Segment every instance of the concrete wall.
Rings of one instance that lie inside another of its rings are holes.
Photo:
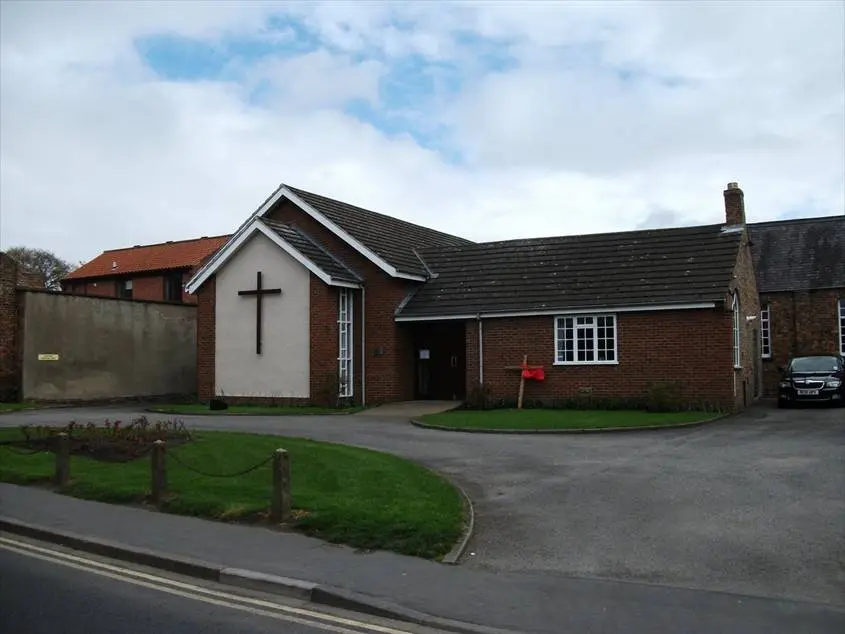
[[[286,398],[310,398],[309,376],[310,338],[309,310],[310,304],[310,272],[263,235],[256,233],[216,275],[215,341],[215,370],[216,394],[224,396]],[[257,271],[262,271],[263,288],[282,288],[282,295],[263,296],[262,355],[256,354],[256,298],[252,296],[238,296],[238,291],[255,289]]]
[[[23,399],[72,401],[158,396],[173,394],[194,394],[196,387],[196,307],[172,304],[77,296],[51,292],[17,291],[23,307],[22,360],[22,395]],[[39,355],[58,355],[58,360],[39,360]]]

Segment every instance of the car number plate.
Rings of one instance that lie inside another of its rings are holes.
[[[810,396],[817,395],[819,394],[819,390],[815,389],[798,389],[796,393],[800,396]]]

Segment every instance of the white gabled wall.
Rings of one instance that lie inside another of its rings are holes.
[[[216,274],[216,362],[216,395],[231,396],[305,398],[310,397],[309,372],[310,329],[309,322],[310,292],[310,272],[261,233],[256,233]],[[256,298],[252,296],[239,296],[238,291],[255,289],[257,270],[262,272],[263,288],[282,288],[282,295],[263,296],[262,355],[256,355]]]

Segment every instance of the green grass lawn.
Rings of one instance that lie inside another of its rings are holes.
[[[33,409],[37,407],[34,403],[22,402],[0,402],[0,413],[6,412],[10,412],[19,411],[27,409]]]
[[[715,414],[699,411],[691,411],[664,413],[641,411],[612,410],[608,411],[596,410],[532,409],[504,409],[500,410],[456,410],[420,417],[424,423],[462,429],[482,429],[513,430],[592,429],[622,427],[640,427],[678,424],[695,422],[712,418]]]
[[[152,412],[161,413],[191,415],[189,414],[214,415],[249,414],[254,415],[320,415],[346,413],[352,413],[363,409],[359,407],[339,408],[331,408],[312,406],[268,406],[246,405],[231,405],[225,410],[210,410],[207,404],[191,403],[185,404],[168,404],[156,405],[149,408]]]
[[[437,558],[447,553],[461,535],[463,524],[462,502],[458,491],[442,477],[418,465],[391,455],[347,446],[293,438],[223,432],[198,432],[195,442],[170,447],[167,454],[175,454],[185,463],[211,473],[232,473],[250,467],[282,447],[290,453],[294,527],[321,539],[363,549],[383,549],[420,557]],[[262,521],[270,506],[272,465],[268,463],[252,473],[236,477],[209,477],[193,473],[171,457],[167,459],[168,489],[172,494],[161,510],[222,520]],[[106,463],[79,456],[71,456],[71,481],[65,492],[78,497],[115,503],[142,503],[150,489],[150,460],[148,456],[126,463]],[[51,478],[55,463],[54,454],[19,455],[0,445],[0,480],[20,484],[46,483]],[[22,437],[18,429],[2,429],[0,440]]]

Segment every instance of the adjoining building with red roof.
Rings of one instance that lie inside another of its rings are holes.
[[[167,301],[196,304],[196,296],[186,293],[184,287],[192,272],[228,241],[229,235],[195,238],[194,239],[108,250],[67,275],[61,282],[63,291],[76,294]]]

